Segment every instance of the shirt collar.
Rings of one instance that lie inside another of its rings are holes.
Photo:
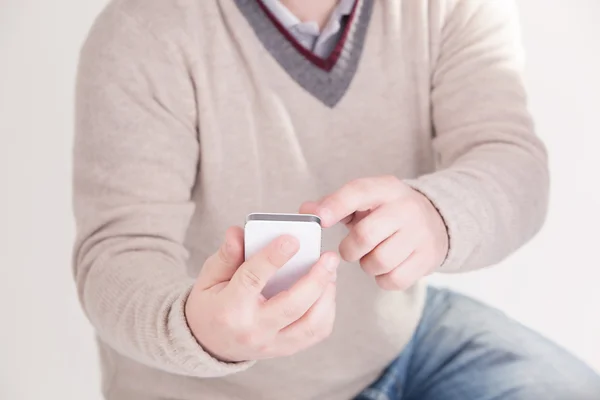
[[[359,0],[340,0],[337,7],[338,12],[341,17],[350,15],[352,13],[355,3]]]
[[[282,26],[288,30],[298,25],[302,24],[298,17],[293,14],[289,9],[278,0],[261,0],[262,2],[277,19]],[[332,14],[333,18],[341,19],[344,16],[350,15],[357,0],[340,0]]]
[[[260,0],[269,11],[276,17],[278,21],[282,26],[288,30],[302,22],[285,6],[278,0]]]

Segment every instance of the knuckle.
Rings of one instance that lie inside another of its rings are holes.
[[[305,306],[313,306],[319,301],[314,299],[323,295],[331,281],[327,274],[323,274],[311,282],[310,286],[307,291],[308,294],[310,291],[311,297],[309,301],[308,297],[305,301]],[[299,318],[303,315],[299,315],[297,317]]]
[[[382,251],[381,251],[375,250],[377,251],[372,252],[370,256],[370,263],[372,264],[372,268],[376,271],[374,272],[379,272],[386,269],[387,265],[386,266],[387,261],[385,256]]]
[[[348,241],[345,241],[340,244],[338,251],[339,250],[340,257],[344,260],[349,261],[355,261],[352,259],[353,255],[353,251],[351,250],[351,246],[346,242]]]
[[[360,224],[355,227],[353,233],[354,239],[359,246],[371,246],[373,239],[373,234],[371,228],[366,224]]]
[[[394,281],[394,289],[399,291],[403,291],[409,289],[412,285],[406,280],[398,280]]]
[[[256,290],[260,288],[262,283],[261,278],[257,274],[252,271],[248,269],[242,269],[240,272],[240,277],[241,283],[246,289]]]
[[[311,341],[321,341],[327,338],[332,334],[335,320],[335,313],[333,307],[330,314],[323,318],[310,320],[309,321],[305,330],[305,337]]]
[[[395,290],[402,291],[409,289],[412,285],[412,282],[411,282],[407,279],[403,277],[392,274],[390,278],[391,278],[391,282],[393,289],[391,290]]]
[[[298,249],[295,239],[290,241],[286,240],[284,241],[290,245],[286,250],[282,249],[281,242],[274,242],[269,250],[266,255],[266,262],[269,266],[274,268],[278,268],[282,266],[290,259],[291,259]]]
[[[314,279],[311,280],[312,289],[317,292],[322,293],[327,287],[331,283],[331,279],[332,273],[324,269],[324,268],[319,271],[319,273],[314,275]]]
[[[371,256],[368,257],[364,258],[360,261],[360,263],[361,267],[365,273],[369,275],[374,276],[378,275],[379,269],[376,265]]]
[[[395,282],[390,276],[386,275],[385,276],[381,276],[376,278],[376,281],[379,287],[383,289],[388,291],[399,290]]]
[[[215,314],[214,318],[215,322],[218,326],[224,327],[228,327],[230,328],[236,326],[236,324],[237,318],[234,318],[233,313],[229,312],[220,312]]]
[[[386,278],[381,276],[376,276],[378,277],[375,277],[376,284],[382,289],[385,290],[387,290],[387,285]]]
[[[276,356],[279,357],[287,357],[292,356],[298,352],[298,349],[292,346],[287,346],[285,347],[280,349],[276,352]]]
[[[234,332],[242,332],[248,330],[250,330],[254,323],[254,314],[246,310],[235,307],[229,308],[219,307],[221,311],[217,311],[214,315],[214,320],[218,327],[225,328],[229,331]]]
[[[328,287],[332,282],[332,274],[328,272],[329,273],[323,274],[321,275],[319,280],[317,282],[317,291],[321,294],[325,292]]]
[[[283,317],[287,320],[295,320],[299,318],[300,317],[299,313],[295,304],[286,304],[286,305],[282,307],[282,313]]]
[[[217,257],[220,263],[224,264],[228,264],[230,259],[227,253],[227,251],[225,247],[225,245],[224,245],[220,247],[217,253]]]
[[[396,187],[401,188],[403,184],[396,176],[389,174],[388,175],[384,175],[382,178],[383,183],[387,185],[394,186],[398,186]]]
[[[305,336],[309,341],[314,342],[318,342],[323,340],[327,338],[330,334],[331,329],[328,324],[321,322],[314,321],[308,325],[305,331]]]
[[[334,326],[334,317],[331,317],[323,326],[321,330],[321,339],[323,340],[329,337],[330,337],[333,332]]]
[[[315,340],[320,341],[327,339],[331,334],[333,330],[333,323],[327,322],[326,323],[322,323],[317,326],[314,326],[312,330],[313,334],[311,338]]]
[[[272,354],[272,349],[271,344],[262,342],[261,343],[256,349],[259,354],[262,354],[268,356],[271,352]]]
[[[305,337],[310,340],[312,340],[318,338],[318,334],[316,329],[315,328],[312,324],[309,324],[306,328],[304,332]]]
[[[355,192],[363,192],[367,190],[368,186],[368,181],[365,179],[354,179],[348,183],[347,187],[350,191]]]
[[[369,275],[374,276],[376,275],[375,270],[369,259],[363,259],[360,261],[360,265],[363,271]]]
[[[248,330],[239,333],[236,337],[236,341],[241,345],[245,347],[258,349],[265,345],[264,344],[261,339],[259,335],[255,332],[250,330]]]

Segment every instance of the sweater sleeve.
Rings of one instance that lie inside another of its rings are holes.
[[[100,339],[124,355],[143,364],[176,374],[199,377],[221,376],[245,369],[250,363],[224,364],[213,358],[200,347],[188,327],[184,313],[185,302],[194,281],[186,275],[185,266],[188,255],[182,244],[195,206],[190,200],[199,162],[199,150],[194,89],[185,57],[176,45],[165,43],[142,24],[114,7],[109,7],[96,21],[81,51],[76,93],[76,129],[74,151],[74,207],[77,229],[77,238],[74,251],[74,274],[81,302]]]
[[[432,108],[435,137],[434,142],[438,164],[437,172],[407,182],[414,188],[428,197],[440,213],[446,224],[449,236],[449,253],[439,272],[458,272],[486,267],[499,262],[526,242],[540,229],[546,214],[549,182],[545,147],[535,135],[531,116],[528,111],[522,73],[523,52],[521,47],[516,6],[512,0],[457,0],[455,7],[447,19],[442,32],[438,59],[432,75]]]

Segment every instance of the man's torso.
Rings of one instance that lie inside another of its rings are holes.
[[[228,226],[241,225],[249,212],[297,212],[303,201],[316,199],[356,178],[389,174],[410,179],[434,169],[430,104],[430,80],[440,27],[430,24],[431,19],[441,26],[444,1],[416,2],[359,0],[357,13],[363,13],[362,26],[354,19],[353,46],[342,49],[339,61],[329,72],[297,58],[302,54],[292,46],[283,46],[264,20],[250,14],[261,11],[248,0],[181,1],[175,6],[166,1],[140,2],[120,1],[141,19],[149,19],[172,44],[174,54],[187,62],[196,100],[189,110],[197,114],[201,153],[196,184],[191,197],[196,206],[185,243],[190,252],[188,275],[196,276],[206,258],[215,251]],[[405,292],[384,292],[356,265],[343,265],[339,274],[337,323],[331,338],[310,350],[288,358],[261,362],[245,372],[218,379],[194,379],[170,375],[132,362],[101,343],[107,396],[111,400],[160,399],[337,399],[349,398],[375,379],[411,338],[423,305],[424,293],[422,285]],[[344,234],[344,228],[337,227],[325,233],[324,249],[335,249]],[[363,28],[364,37],[356,32]],[[273,37],[265,39],[265,31]]]

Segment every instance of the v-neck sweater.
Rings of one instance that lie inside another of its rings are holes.
[[[533,130],[522,80],[522,60],[515,9],[510,1],[468,0],[358,0],[337,49],[326,60],[313,56],[279,29],[255,0],[116,0],[98,17],[82,49],[77,84],[74,165],[74,202],[77,230],[73,269],[83,308],[97,333],[102,365],[104,395],[108,400],[209,399],[278,400],[349,399],[374,381],[407,344],[417,326],[424,303],[424,282],[404,291],[384,291],[356,264],[343,264],[339,270],[336,322],[332,336],[314,347],[290,357],[233,364],[219,362],[202,349],[185,322],[184,304],[203,263],[219,246],[229,225],[241,225],[250,212],[296,212],[303,201],[318,199],[359,177],[389,175],[404,180],[431,200],[447,225],[451,250],[438,272],[462,272],[496,264],[526,242],[541,226],[546,210],[548,179],[545,149]],[[324,232],[324,250],[335,250],[347,231],[338,225]]]

